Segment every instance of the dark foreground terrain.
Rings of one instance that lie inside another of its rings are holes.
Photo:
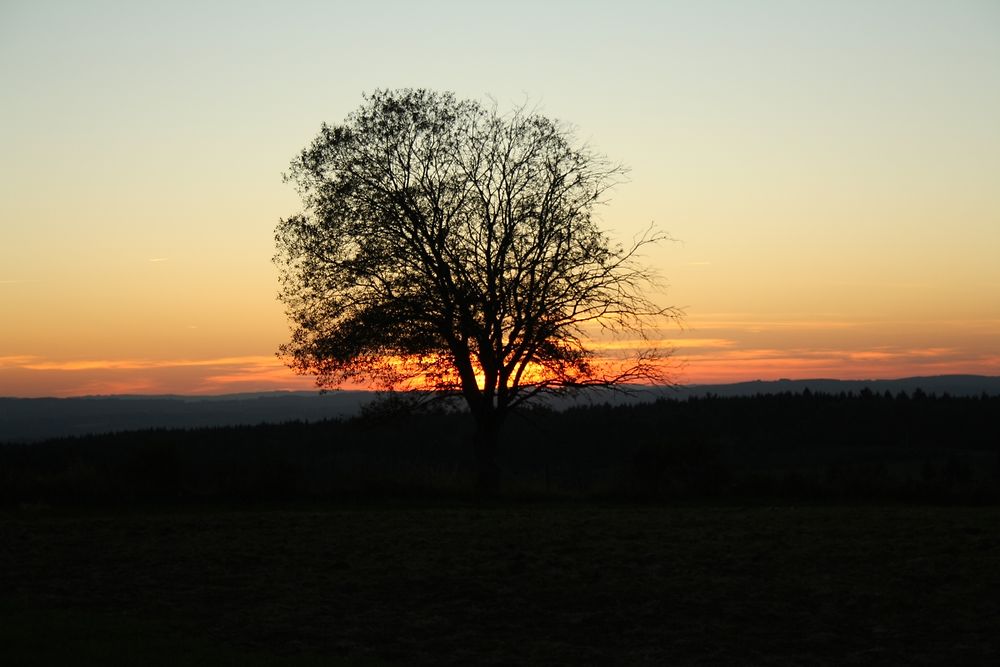
[[[882,664],[993,665],[1000,659],[1000,512],[995,508],[859,507],[633,507],[579,504],[402,508],[389,506],[321,508],[66,513],[32,507],[0,513],[0,662],[9,665],[56,664],[546,664],[815,665]]]
[[[468,414],[411,412],[405,404],[375,405],[353,420],[183,430],[151,430],[0,446],[0,665],[602,664],[699,665],[1000,665],[1000,397],[861,392],[856,394],[802,394],[689,400],[523,413],[507,425],[501,451],[502,493],[488,500],[476,499]]]

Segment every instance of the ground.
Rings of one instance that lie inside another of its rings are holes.
[[[832,665],[855,664],[1000,664],[1000,508],[920,507],[669,507],[570,503],[407,507],[394,505],[239,509],[202,508],[111,511],[28,507],[0,512],[0,664],[517,664]]]

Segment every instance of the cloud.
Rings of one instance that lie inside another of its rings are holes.
[[[871,289],[884,289],[888,288],[901,289],[929,289],[937,286],[929,283],[907,282],[864,281],[848,281],[838,280],[836,281],[824,281],[825,285],[836,287],[851,287]]]
[[[310,389],[315,387],[315,378],[311,376],[296,375],[291,370],[284,366],[269,368],[234,368],[225,373],[214,374],[203,377],[197,391],[206,393],[232,391],[234,386],[242,387],[267,385],[274,388],[289,389]],[[345,388],[357,388],[353,385]]]
[[[794,319],[744,319],[718,320],[706,319],[700,316],[694,316],[684,323],[691,329],[697,331],[738,331],[756,333],[771,331],[815,331],[838,330],[857,328],[861,324],[856,322],[840,320]]]
[[[595,341],[590,343],[589,347],[598,352],[623,351],[636,351],[652,349],[670,350],[696,348],[725,348],[734,346],[736,342],[730,339],[718,338],[680,338],[678,339],[631,339],[605,342]]]
[[[850,346],[813,348],[799,346],[790,348],[737,348],[706,350],[691,350],[677,355],[685,370],[685,381],[701,383],[787,378],[806,379],[825,377],[843,379],[889,378],[922,375],[953,374],[995,374],[1000,372],[1000,356],[968,349],[938,346],[915,347],[909,346],[883,346],[868,348]]]
[[[0,358],[0,395],[23,396],[70,396],[127,393],[153,393],[206,394],[261,390],[298,389],[306,390],[314,388],[314,377],[298,376],[273,355],[253,355],[196,359],[96,359],[54,360],[28,355],[9,355]]]
[[[121,370],[143,370],[173,368],[235,366],[272,367],[282,365],[279,359],[269,355],[255,355],[251,356],[227,357],[204,359],[167,359],[161,360],[139,359],[103,359],[56,361],[38,361],[38,357],[26,357],[24,362],[17,365],[28,370],[49,371]]]
[[[38,357],[29,355],[11,355],[7,356],[0,356],[0,369],[5,368],[22,368],[38,359]]]
[[[953,356],[959,353],[959,349],[948,347],[929,347],[925,348],[908,349],[903,356],[925,358],[933,358]]]
[[[860,351],[851,351],[845,353],[846,357],[853,361],[867,361],[890,360],[901,358],[905,354],[900,352],[893,352],[882,350],[864,350]]]

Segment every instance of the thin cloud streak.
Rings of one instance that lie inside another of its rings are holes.
[[[682,338],[678,339],[634,339],[603,342],[604,341],[592,341],[588,347],[599,353],[613,351],[634,351],[652,349],[672,350],[694,348],[727,348],[736,345],[736,341],[722,338]]]
[[[107,360],[37,361],[30,360],[19,365],[27,370],[48,371],[120,370],[142,370],[187,367],[240,366],[273,366],[281,364],[274,356],[255,356],[227,357],[211,359],[176,359],[159,360],[139,359]]]
[[[37,356],[25,355],[11,355],[9,356],[0,356],[0,369],[5,368],[21,368],[39,358]]]
[[[777,320],[757,319],[743,319],[711,320],[696,316],[685,322],[685,326],[694,331],[718,331],[722,330],[757,333],[767,331],[813,331],[853,329],[864,325],[857,322],[834,320],[781,319]]]

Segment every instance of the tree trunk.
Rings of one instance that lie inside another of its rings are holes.
[[[482,497],[493,497],[499,494],[500,486],[500,469],[497,456],[499,447],[499,436],[500,424],[495,419],[487,418],[476,419],[476,430],[473,437],[478,472],[477,485],[477,494]]]

